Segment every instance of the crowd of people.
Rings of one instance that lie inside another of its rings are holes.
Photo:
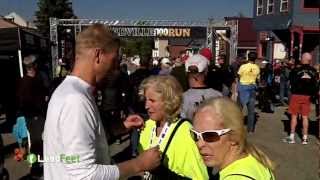
[[[273,113],[273,105],[289,104],[289,112],[291,116],[290,135],[282,140],[288,143],[295,143],[295,133],[297,121],[301,115],[303,121],[302,144],[308,144],[308,118],[311,111],[310,107],[313,100],[318,101],[318,87],[319,73],[311,66],[312,56],[308,53],[303,53],[300,64],[290,60],[270,62],[258,58],[256,53],[250,52],[247,59],[238,58],[228,65],[227,56],[221,54],[215,63],[211,50],[205,47],[193,55],[187,56],[183,50],[178,58],[172,59],[166,57],[159,59],[152,59],[146,56],[119,59],[120,40],[115,34],[103,25],[95,24],[82,31],[76,38],[75,61],[71,72],[66,76],[49,85],[47,77],[37,70],[36,56],[32,55],[24,57],[25,76],[18,82],[17,101],[17,123],[14,127],[13,132],[19,143],[19,153],[26,155],[31,152],[42,156],[55,157],[63,155],[81,157],[78,163],[61,162],[57,163],[36,163],[31,166],[30,178],[44,177],[44,179],[120,179],[138,176],[144,179],[263,179],[270,180],[275,179],[274,174],[275,165],[269,157],[258,148],[247,141],[247,134],[255,133],[256,112],[256,102],[262,112]],[[130,134],[131,148],[131,159],[117,164],[112,162],[109,152],[109,144],[124,134]]]

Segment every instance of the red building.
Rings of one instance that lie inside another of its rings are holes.
[[[256,51],[257,33],[254,26],[253,22],[253,18],[243,17],[225,17],[225,21],[227,26],[232,26],[231,31],[235,32],[231,32],[231,36],[236,36],[230,39],[234,39],[236,40],[236,44],[237,56],[241,57],[245,57],[250,51]]]

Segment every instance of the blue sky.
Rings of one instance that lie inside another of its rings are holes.
[[[245,15],[251,17],[252,15],[253,0],[156,0],[158,1],[152,0],[73,0],[73,8],[76,15],[80,18],[85,18],[92,19],[90,18],[107,19],[153,19],[176,20],[207,20],[208,18],[221,19],[226,16],[233,16],[238,15],[240,11]],[[37,9],[37,0],[0,0],[0,15],[5,15],[13,11],[14,11],[29,20],[34,20],[34,13]]]

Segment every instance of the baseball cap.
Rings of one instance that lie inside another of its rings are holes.
[[[171,61],[167,58],[162,58],[161,60],[161,64],[166,64],[170,65],[171,63]]]
[[[136,65],[136,66],[140,66],[140,59],[141,58],[137,57],[133,59],[132,63]]]
[[[212,55],[213,57],[211,50],[208,48],[202,48],[199,53],[200,54],[206,58],[207,58],[208,61],[211,61],[212,59]]]
[[[191,72],[196,73],[203,72],[208,68],[208,64],[209,62],[203,55],[197,54],[188,58],[185,64],[186,73],[187,72]]]
[[[25,66],[30,66],[34,64],[37,58],[35,55],[30,55],[25,57],[24,56],[23,63]]]

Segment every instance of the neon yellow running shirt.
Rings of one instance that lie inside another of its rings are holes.
[[[167,159],[166,157],[163,164],[169,169],[179,175],[182,176],[193,179],[200,180],[208,179],[207,169],[204,163],[196,145],[190,134],[190,128],[193,126],[187,121],[180,125],[176,132],[166,153]],[[145,122],[145,127],[142,131],[140,135],[140,139],[139,152],[146,150],[150,148],[151,137],[153,133],[152,132],[156,125],[155,121],[150,119]],[[162,153],[172,132],[178,121],[171,124],[160,146],[160,150]],[[152,140],[154,146],[159,141],[158,137],[154,136]]]
[[[220,180],[275,180],[273,175],[271,171],[270,171],[253,157],[251,154],[246,157],[238,160],[232,163],[223,169],[219,172],[220,178]]]

